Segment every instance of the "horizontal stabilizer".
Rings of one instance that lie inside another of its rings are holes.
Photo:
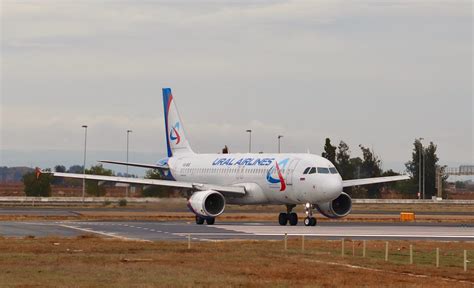
[[[410,177],[406,175],[402,175],[398,176],[379,177],[371,178],[358,179],[350,180],[344,180],[343,183],[343,187],[348,187],[355,186],[366,185],[389,182],[406,180],[410,179]]]

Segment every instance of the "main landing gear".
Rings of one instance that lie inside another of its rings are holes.
[[[298,224],[298,217],[296,213],[292,212],[292,209],[297,206],[295,205],[286,205],[287,209],[287,213],[280,213],[279,216],[279,224],[283,226],[287,225],[288,222],[291,226],[294,226]]]
[[[203,225],[205,221],[207,224],[208,225],[214,225],[215,221],[215,218],[204,218],[196,215],[195,217],[196,223],[197,224],[199,225]]]
[[[316,218],[313,217],[313,210],[314,206],[312,204],[308,203],[306,203],[305,206],[305,212],[307,216],[304,220],[304,225],[307,226],[316,226],[317,222]]]

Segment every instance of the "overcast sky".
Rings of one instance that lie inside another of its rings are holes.
[[[83,124],[89,125],[88,149],[96,151],[90,162],[102,157],[98,151],[109,151],[106,156],[124,155],[127,129],[133,129],[130,145],[135,157],[154,162],[165,153],[161,88],[171,86],[192,146],[196,152],[218,152],[226,143],[233,152],[246,152],[248,143],[246,129],[253,129],[253,151],[276,152],[278,134],[284,135],[282,142],[283,151],[321,153],[325,137],[330,137],[336,145],[341,139],[348,143],[355,157],[360,155],[358,144],[369,146],[383,159],[386,168],[398,167],[409,159],[414,139],[420,137],[436,143],[442,164],[474,163],[473,86],[473,29],[471,1],[156,1],[149,0],[91,1],[19,1],[1,0],[1,145],[3,165],[48,166],[52,160],[80,164],[83,144]]]

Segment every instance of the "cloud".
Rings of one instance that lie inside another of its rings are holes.
[[[82,122],[90,124],[92,144],[101,149],[121,149],[125,129],[133,129],[137,150],[154,151],[164,148],[160,87],[171,86],[175,91],[188,133],[199,151],[215,151],[228,144],[240,151],[246,151],[245,129],[255,129],[255,149],[268,151],[276,150],[276,134],[285,134],[284,142],[288,151],[303,152],[308,148],[316,152],[320,150],[325,137],[346,140],[353,148],[360,144],[373,145],[385,158],[406,160],[413,138],[423,136],[438,141],[443,157],[462,160],[473,147],[472,102],[472,3],[464,2],[363,1],[356,2],[318,1],[45,1],[2,1],[2,147],[23,149],[80,147]]]

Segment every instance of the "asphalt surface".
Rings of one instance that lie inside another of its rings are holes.
[[[301,223],[297,226],[280,226],[270,222],[223,222],[210,226],[181,221],[164,222],[142,221],[5,221],[0,223],[0,236],[7,237],[22,237],[29,236],[42,237],[49,236],[72,237],[91,233],[106,237],[128,240],[153,241],[187,241],[188,234],[195,241],[233,240],[237,239],[250,240],[282,240],[286,232],[290,238],[304,235],[309,238],[339,239],[344,238],[362,240],[423,240],[446,241],[474,241],[474,225],[453,224],[395,223],[397,224],[373,223],[321,223],[314,227],[305,227]]]

